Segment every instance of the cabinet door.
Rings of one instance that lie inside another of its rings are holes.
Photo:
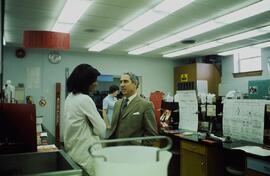
[[[180,155],[180,170],[181,176],[205,176],[207,175],[206,166],[206,156],[199,153],[195,153],[188,150],[182,149],[181,148]]]
[[[252,170],[247,170],[245,175],[248,176],[265,176],[265,175]]]

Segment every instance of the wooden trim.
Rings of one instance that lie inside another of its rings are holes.
[[[57,147],[60,147],[60,113],[61,101],[60,97],[61,99],[61,83],[57,82],[56,84],[55,101],[55,143]]]
[[[256,71],[245,72],[237,73],[232,73],[234,78],[244,77],[255,76],[261,76],[263,71],[261,70]]]

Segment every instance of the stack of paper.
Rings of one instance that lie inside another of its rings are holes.
[[[245,151],[247,153],[253,154],[261,156],[270,156],[270,150],[262,148],[263,147],[255,146],[244,146],[240,147],[237,147],[232,149],[237,149]]]

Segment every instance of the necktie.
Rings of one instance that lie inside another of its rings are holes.
[[[125,98],[122,103],[121,109],[121,113],[124,111],[127,106],[128,100],[128,98]]]

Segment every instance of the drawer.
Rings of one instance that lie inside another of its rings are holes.
[[[205,155],[206,153],[206,147],[203,145],[197,143],[185,141],[181,141],[181,149],[189,150],[190,151],[201,154]]]
[[[247,159],[247,169],[250,169],[256,171],[260,173],[268,174],[269,176],[270,172],[270,162],[268,162],[261,160],[249,157]]]

